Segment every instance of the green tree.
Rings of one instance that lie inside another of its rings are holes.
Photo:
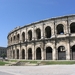
[[[6,55],[4,52],[1,56],[1,58],[2,56],[4,60],[6,56]]]

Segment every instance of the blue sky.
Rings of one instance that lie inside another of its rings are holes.
[[[66,15],[75,14],[75,0],[0,0],[0,46],[5,46],[6,48],[7,44],[7,37],[8,33],[16,27],[19,26],[23,26],[30,23],[37,21],[43,20],[48,18],[60,16]]]

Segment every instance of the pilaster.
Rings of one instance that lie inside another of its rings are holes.
[[[23,51],[19,50],[19,59],[22,59],[22,52]]]
[[[67,43],[67,47],[66,54],[66,60],[70,60],[70,50],[69,43]]]
[[[52,54],[53,60],[56,60],[56,56],[57,58],[56,53],[56,49],[53,49],[53,54],[52,52],[53,56]]]
[[[34,46],[33,44],[32,51],[32,60],[35,60],[34,51]]]

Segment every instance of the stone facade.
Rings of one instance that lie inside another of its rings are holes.
[[[49,19],[33,23],[32,23],[28,25],[26,25],[22,27],[18,27],[16,28],[8,34],[8,41],[7,56],[10,59],[18,59],[33,60],[75,60],[75,15],[68,15],[70,16],[65,16],[54,18]]]

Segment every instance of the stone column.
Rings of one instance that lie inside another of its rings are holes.
[[[26,52],[25,59],[28,60],[28,49],[26,47]]]
[[[70,60],[70,50],[69,43],[67,43],[66,54],[66,60]]]
[[[12,60],[13,58],[13,50],[11,51],[12,53]]]
[[[10,59],[12,59],[12,46],[10,49]]]
[[[43,60],[46,60],[46,54],[45,43],[43,41]]]
[[[10,36],[9,38],[9,46],[10,44]]]
[[[15,40],[15,44],[17,44],[17,33],[16,31]]]
[[[41,48],[41,60],[44,60],[45,59],[44,52],[46,51]]]
[[[13,37],[13,33],[12,36],[12,44],[14,44]]]
[[[67,33],[69,34],[67,34],[69,37],[68,41],[67,39],[67,43],[66,54],[66,60],[70,60],[70,27],[68,17],[67,20]]]
[[[28,57],[26,55],[28,54],[26,53],[27,51],[25,48],[25,60],[28,60],[26,58]]]
[[[56,60],[58,60],[58,48],[56,46]]]
[[[27,40],[27,31],[25,31],[25,43]]]
[[[43,39],[43,26],[42,24],[41,31],[41,39]]]
[[[20,48],[19,53],[19,59],[22,59],[22,50]]]
[[[20,38],[19,43],[23,42],[22,41],[22,34],[20,32]]]
[[[25,33],[25,43],[26,41],[26,31]]]
[[[35,60],[34,51],[34,46],[33,44],[32,51],[32,60]]]
[[[36,60],[36,52],[34,48],[34,60]]]
[[[34,40],[34,26],[32,29],[32,40]]]
[[[36,33],[36,26],[34,29],[34,39],[37,40]]]
[[[44,60],[46,60],[46,48],[44,48]]]
[[[36,47],[34,50],[34,57],[36,61]]]
[[[15,50],[15,59],[17,59],[17,50]]]
[[[46,58],[45,48],[43,51],[43,60],[47,59]]]
[[[11,47],[11,59],[13,59],[13,47]]]
[[[7,56],[10,60],[10,54],[11,56],[10,49],[11,48],[8,48],[7,52]]]
[[[56,60],[56,56],[57,58],[56,54],[56,50],[55,47],[52,51],[53,56],[52,54],[53,60]]]

